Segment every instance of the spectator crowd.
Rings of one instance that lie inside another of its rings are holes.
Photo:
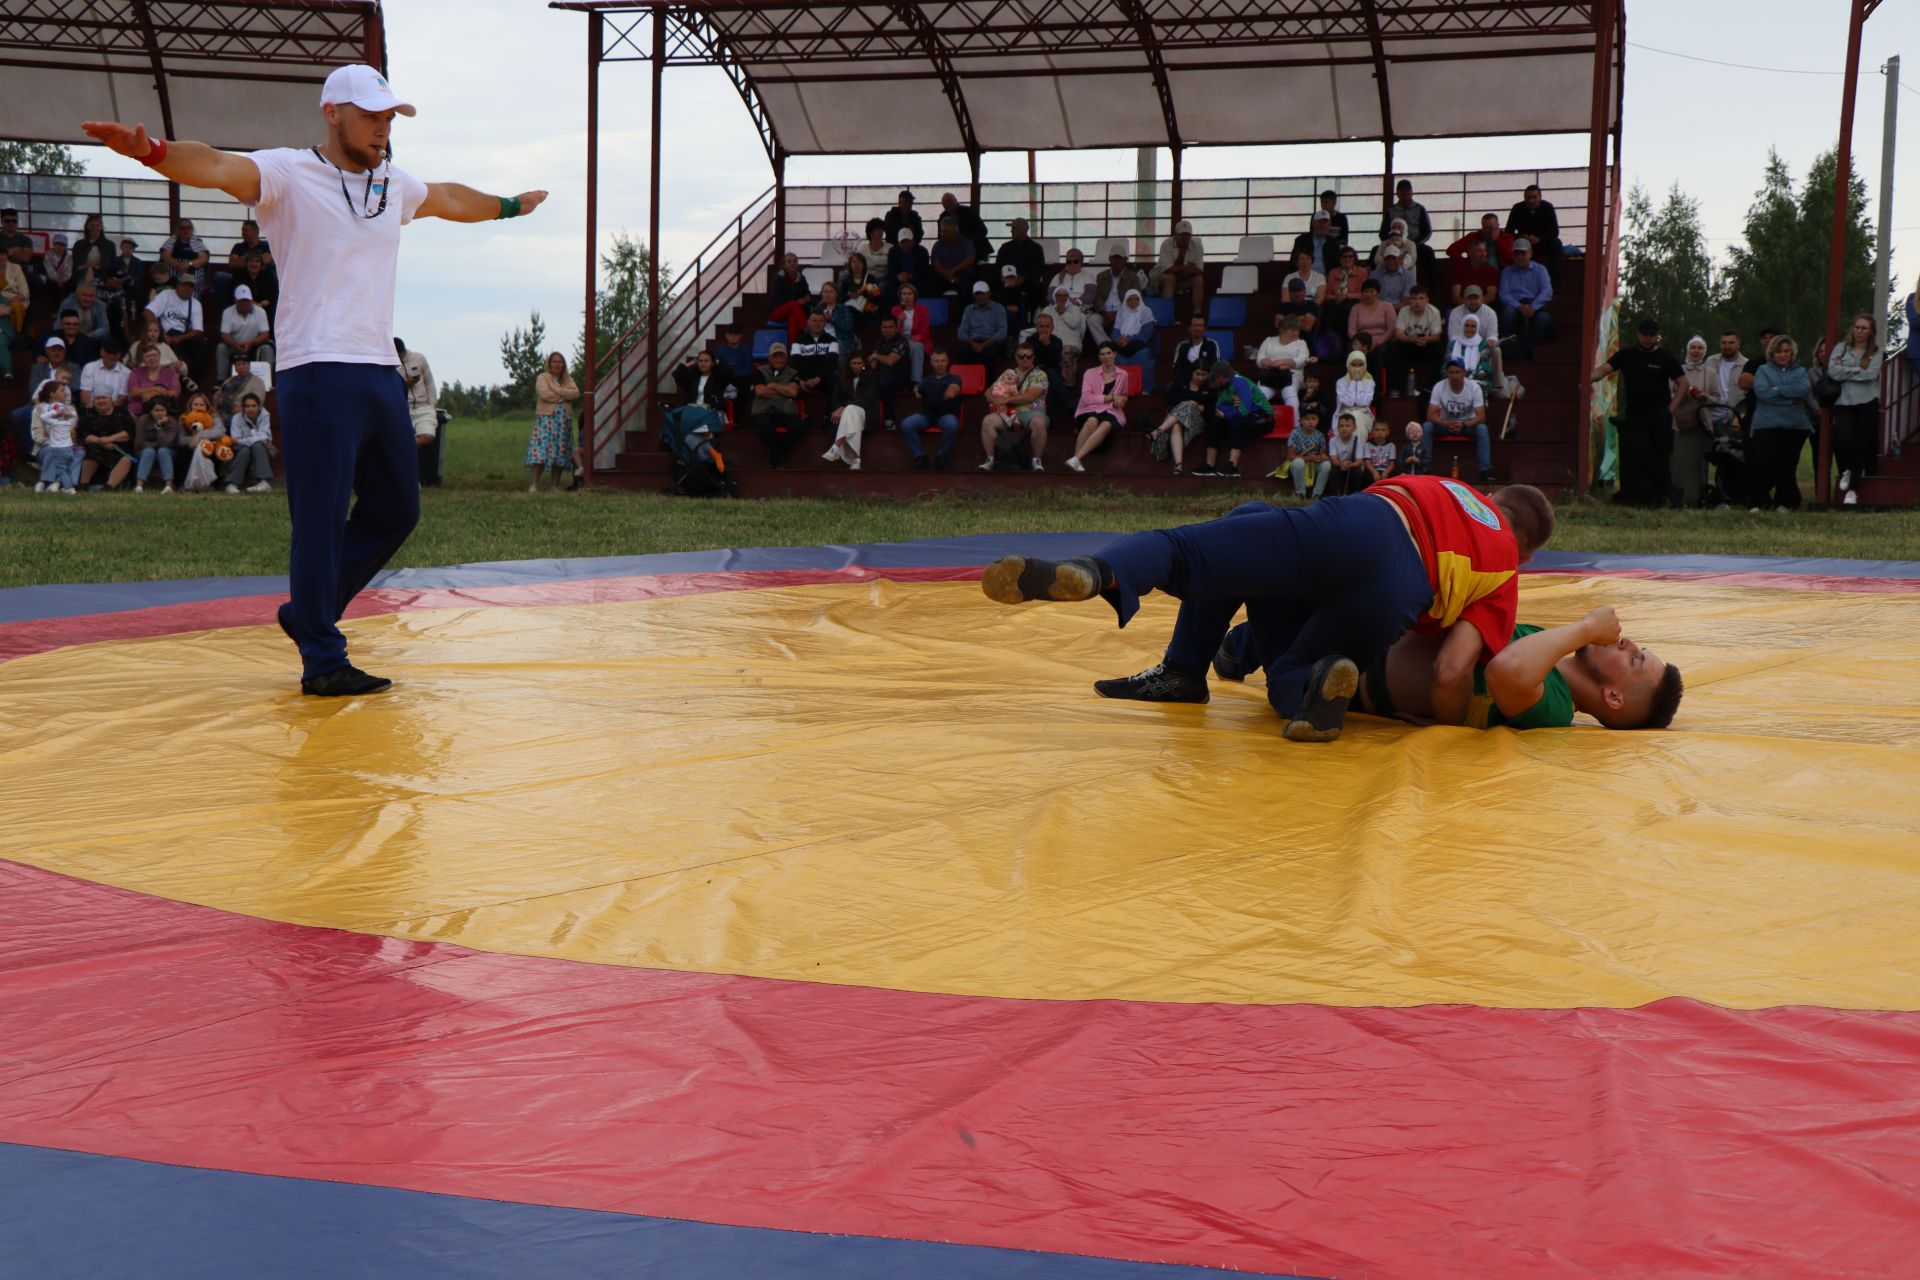
[[[1363,252],[1334,190],[1323,191],[1307,227],[1290,241],[1274,285],[1241,283],[1240,294],[1276,297],[1270,337],[1235,352],[1237,318],[1209,324],[1212,303],[1231,302],[1190,222],[1177,220],[1150,261],[1133,262],[1124,241],[1102,242],[1103,264],[1071,245],[1053,262],[1024,217],[1011,219],[997,248],[977,211],[946,193],[929,234],[911,190],[865,225],[865,238],[817,288],[797,254],[787,253],[769,277],[769,335],[754,346],[733,326],[711,348],[689,354],[675,376],[687,402],[759,432],[772,467],[784,467],[808,429],[832,433],[824,458],[859,470],[865,431],[897,426],[915,469],[949,469],[967,420],[977,413],[985,469],[1043,470],[1049,437],[1072,442],[1063,464],[1076,474],[1120,433],[1136,429],[1176,474],[1236,476],[1252,439],[1285,438],[1286,458],[1272,473],[1304,498],[1351,491],[1386,475],[1433,469],[1437,442],[1469,447],[1477,480],[1494,480],[1493,443],[1514,431],[1525,369],[1556,331],[1556,282],[1565,252],[1554,206],[1529,185],[1504,218],[1489,211],[1469,233],[1442,244],[1410,181],[1402,180],[1378,222],[1378,242]],[[1766,331],[1750,357],[1738,333],[1719,334],[1717,354],[1696,338],[1681,357],[1665,351],[1653,321],[1591,376],[1620,379],[1618,500],[1631,503],[1796,508],[1801,500],[1793,474],[1822,407],[1832,407],[1841,501],[1857,503],[1857,481],[1878,466],[1880,345],[1872,319],[1861,316],[1837,351],[1818,350],[1804,369],[1792,338]],[[1419,410],[1398,426],[1385,420],[1389,398],[1414,397]]]
[[[1235,322],[1209,329],[1209,303],[1229,300],[1209,281],[1207,248],[1186,219],[1177,221],[1150,261],[1134,262],[1122,240],[1103,243],[1104,264],[1069,246],[1055,262],[1019,216],[996,248],[977,210],[946,193],[929,234],[911,190],[864,226],[864,239],[818,287],[795,252],[770,272],[768,324],[778,331],[754,347],[732,326],[712,348],[687,354],[675,377],[686,402],[758,430],[772,467],[784,467],[807,429],[832,430],[825,459],[860,468],[862,434],[885,423],[901,430],[915,469],[948,469],[968,408],[977,409],[984,469],[1042,470],[1049,434],[1073,441],[1063,465],[1077,473],[1120,432],[1138,429],[1177,474],[1236,476],[1250,440],[1284,435],[1289,456],[1274,473],[1306,496],[1346,491],[1387,474],[1431,468],[1436,439],[1470,442],[1482,481],[1492,478],[1490,400],[1513,401],[1524,391],[1508,364],[1523,365],[1553,332],[1553,278],[1563,251],[1553,207],[1531,186],[1504,221],[1489,213],[1480,230],[1435,252],[1433,221],[1405,180],[1379,222],[1379,243],[1364,255],[1350,239],[1350,218],[1329,190],[1275,272],[1272,334],[1255,347],[1234,351]],[[1418,395],[1425,411],[1399,433],[1381,419],[1389,396]],[[1182,311],[1170,360],[1162,334]]]
[[[155,246],[107,235],[100,215],[87,216],[77,233],[29,231],[14,208],[0,209],[0,384],[23,389],[26,403],[10,411],[0,442],[0,485],[21,462],[35,468],[35,491],[73,494],[84,488],[180,488],[262,492],[273,488],[274,440],[270,410],[274,357],[274,313],[280,294],[272,247],[250,218],[224,254],[216,254],[185,217]],[[417,441],[423,449],[437,441],[436,387],[424,357],[396,342],[396,363],[405,378]]]

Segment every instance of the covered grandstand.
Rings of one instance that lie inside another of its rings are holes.
[[[1624,7],[1615,0],[1582,3],[1438,4],[1408,0],[1273,5],[1081,1],[877,5],[777,3],[642,4],[619,0],[560,0],[552,6],[588,16],[589,316],[594,305],[599,70],[607,62],[647,63],[657,105],[669,67],[720,66],[734,82],[768,152],[775,180],[672,283],[659,326],[625,336],[612,353],[593,353],[591,427],[597,465],[646,485],[660,473],[640,426],[643,407],[664,392],[670,364],[728,320],[755,321],[766,268],[787,248],[818,258],[817,230],[835,236],[891,202],[854,207],[875,193],[788,187],[787,157],[876,151],[873,131],[848,125],[884,108],[887,152],[963,151],[976,177],[969,195],[990,225],[1019,213],[1035,220],[1034,235],[1055,243],[1123,236],[1150,255],[1175,218],[1188,217],[1209,246],[1212,283],[1246,237],[1304,231],[1313,191],[1326,182],[1355,197],[1361,228],[1395,180],[1393,145],[1401,139],[1582,132],[1590,141],[1587,167],[1553,174],[1568,242],[1598,249],[1568,263],[1559,288],[1569,307],[1550,355],[1565,375],[1599,344],[1617,236]],[[1379,140],[1385,163],[1376,176],[1290,175],[1224,183],[1184,179],[1181,156],[1191,146]],[[1173,178],[1155,184],[979,184],[979,157],[990,150],[1169,147]],[[1586,383],[1551,374],[1528,410],[1509,471],[1562,489],[1591,481]],[[1462,215],[1506,208],[1535,174],[1519,169],[1502,173],[1424,175]],[[1488,58],[1500,61],[1499,87],[1471,95],[1437,94],[1435,88]],[[1243,297],[1234,345],[1266,336],[1272,296],[1259,290]],[[659,245],[659,138],[651,159],[650,244]],[[801,470],[783,479],[792,492],[839,482]],[[1111,461],[1121,476],[1131,465],[1125,452]]]

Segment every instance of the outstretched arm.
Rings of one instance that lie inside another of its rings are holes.
[[[472,223],[494,220],[503,216],[502,199],[457,183],[428,183],[428,196],[414,216],[421,217],[435,217],[450,221]],[[519,202],[518,217],[531,213],[549,194],[543,190],[525,192],[513,198]]]
[[[1488,663],[1485,674],[1488,693],[1508,719],[1525,713],[1544,696],[1544,679],[1561,659],[1590,643],[1608,645],[1618,641],[1621,628],[1614,609],[1605,606],[1595,609],[1578,622],[1544,630],[1522,638],[1508,645]]]
[[[247,205],[258,204],[261,192],[258,168],[249,157],[225,152],[195,141],[166,142],[163,157],[149,168],[182,185],[220,190]],[[119,123],[89,121],[81,125],[87,134],[117,153],[146,163],[156,146],[142,123],[131,128]]]

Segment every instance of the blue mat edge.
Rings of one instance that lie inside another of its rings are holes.
[[[1004,554],[1025,553],[1058,557],[1091,553],[1120,535],[1110,533],[977,534],[972,536],[893,543],[721,549],[648,555],[493,562],[384,571],[372,585],[397,589],[461,589],[560,582],[591,578],[683,573],[838,569],[859,566],[881,569],[981,565]],[[89,584],[68,584],[0,589],[0,623],[108,613],[250,595],[286,593],[284,575]],[[1539,571],[1578,572],[1643,571],[1694,574],[1771,573],[1801,576],[1920,580],[1920,562],[1719,555],[1629,556],[1543,550],[1527,567]]]
[[[936,1242],[752,1228],[372,1186],[189,1167],[0,1141],[0,1257],[40,1280],[118,1274],[154,1280],[405,1274],[418,1280],[521,1280],[528,1276],[605,1277],[658,1276],[682,1280],[720,1280],[837,1277],[858,1280],[913,1276],[947,1280],[1194,1280],[1224,1274],[1208,1268]]]

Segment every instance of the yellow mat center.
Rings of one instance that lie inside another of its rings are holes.
[[[156,895],[279,920],[597,962],[995,996],[1362,1005],[1629,1006],[1676,994],[1727,1004],[1920,1009],[1920,596],[1753,590],[1639,581],[1545,579],[1526,583],[1521,618],[1551,625],[1614,602],[1637,640],[1685,667],[1690,691],[1674,732],[1420,730],[1361,717],[1330,747],[1287,744],[1259,686],[1216,685],[1212,705],[1168,707],[1099,700],[1089,682],[1149,666],[1166,640],[1174,604],[1161,596],[1123,633],[1105,605],[994,607],[970,583],[833,585],[576,606],[452,609],[360,620],[348,628],[362,664],[400,681],[390,696],[337,703],[292,695],[286,641],[270,626],[73,647],[0,666],[0,767],[9,780],[0,856]]]

